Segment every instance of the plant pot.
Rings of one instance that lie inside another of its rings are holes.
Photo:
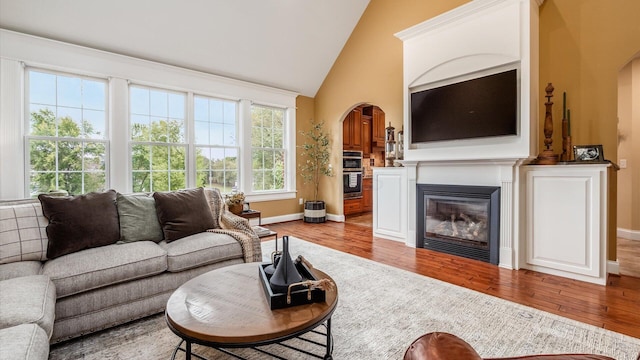
[[[322,223],[326,221],[326,210],[324,201],[308,201],[303,205],[305,206],[304,211],[304,222],[315,223]]]
[[[242,213],[243,209],[243,204],[239,203],[241,204],[234,204],[227,206],[229,207],[229,211],[236,215],[238,215]]]

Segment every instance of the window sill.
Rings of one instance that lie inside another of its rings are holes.
[[[297,192],[295,191],[279,191],[277,192],[268,193],[250,194],[245,194],[246,197],[245,200],[250,203],[255,203],[259,202],[280,200],[295,199]]]

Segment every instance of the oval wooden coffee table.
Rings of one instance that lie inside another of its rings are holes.
[[[263,353],[278,357],[257,346],[279,343],[312,331],[326,336],[326,344],[305,340],[314,344],[325,346],[325,350],[322,356],[297,348],[292,349],[322,359],[332,359],[331,316],[336,307],[338,299],[337,287],[326,292],[326,302],[306,304],[281,309],[271,310],[264,293],[259,275],[259,263],[246,263],[220,268],[201,275],[180,286],[169,298],[165,313],[168,326],[177,335],[183,339],[174,351],[173,358],[180,351],[185,351],[187,360],[191,358],[191,347],[193,343],[208,346],[228,354],[234,354],[229,349],[236,348],[252,348]],[[316,269],[311,269],[316,279],[327,278],[333,281],[327,274]],[[314,330],[323,323],[326,328],[326,333]],[[181,349],[184,342],[186,349]],[[234,353],[236,358],[243,358]],[[287,343],[286,348],[292,348]]]

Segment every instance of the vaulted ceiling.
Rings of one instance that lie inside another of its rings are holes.
[[[315,95],[368,4],[370,0],[120,0],[98,1],[74,0],[0,0],[0,27],[6,29],[182,67],[293,91],[311,97]]]

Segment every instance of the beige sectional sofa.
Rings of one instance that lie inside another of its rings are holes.
[[[49,344],[107,328],[163,311],[170,294],[187,280],[213,269],[242,262],[261,261],[260,242],[246,220],[226,211],[222,197],[216,189],[199,188],[167,193],[141,194],[119,194],[114,191],[97,194],[100,199],[96,204],[93,195],[8,202],[0,202],[0,358],[47,358]],[[113,241],[113,234],[114,208],[117,216],[118,238]],[[104,238],[92,244],[92,238]],[[96,205],[87,207],[82,201]]]

